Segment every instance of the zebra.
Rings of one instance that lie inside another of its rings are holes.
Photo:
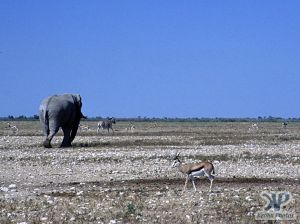
[[[131,121],[129,127],[127,127],[125,128],[126,132],[130,131],[133,132],[135,128],[135,127]]]
[[[115,118],[111,118],[98,122],[97,129],[97,133],[99,132],[100,128],[104,129],[102,130],[107,129],[108,133],[110,128],[112,131],[113,133],[114,131],[112,127],[112,124],[115,124],[116,123]]]

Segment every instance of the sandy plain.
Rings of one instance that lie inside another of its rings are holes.
[[[279,223],[299,223],[300,212],[300,123],[290,123],[284,128],[281,123],[258,122],[255,126],[252,122],[116,122],[114,134],[103,131],[96,133],[97,121],[82,121],[83,128],[79,130],[71,148],[58,148],[62,139],[61,132],[53,139],[53,149],[44,149],[41,145],[43,138],[38,121],[16,121],[10,122],[18,127],[18,131],[11,130],[3,120],[0,124],[0,223],[155,223],[274,223],[279,221],[272,222],[255,220],[255,213],[263,210],[266,203],[260,195],[263,191],[268,192],[288,191],[294,199],[281,209],[297,214],[298,219]],[[202,160],[209,160],[213,162],[217,173],[213,186],[213,191],[209,193],[209,180],[202,178],[196,182],[198,191],[194,192],[190,183],[187,191],[182,192],[185,176],[170,166],[175,153],[180,151],[183,162],[194,162]]]

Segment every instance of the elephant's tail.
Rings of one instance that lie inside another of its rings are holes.
[[[50,132],[49,125],[49,117],[48,110],[45,110],[44,113],[44,118],[45,126],[45,130],[47,134],[47,136],[48,136]]]

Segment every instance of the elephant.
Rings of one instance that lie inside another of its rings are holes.
[[[77,133],[78,128],[81,118],[85,118],[81,111],[82,103],[80,94],[64,94],[60,95],[55,95],[47,97],[41,102],[39,109],[39,117],[45,138],[42,145],[46,148],[51,148],[51,141],[54,136],[58,131],[61,126],[64,134],[63,140],[60,147],[71,147],[71,144],[75,137]]]

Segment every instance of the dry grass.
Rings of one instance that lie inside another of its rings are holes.
[[[18,133],[6,128],[6,122],[0,122],[0,223],[87,223],[221,223],[255,223],[254,212],[262,210],[264,202],[259,195],[261,191],[291,191],[295,200],[284,209],[295,212],[300,216],[299,190],[300,180],[300,124],[291,122],[285,130],[280,123],[258,123],[258,129],[253,130],[251,123],[216,123],[184,122],[134,123],[135,128],[132,132],[125,129],[131,124],[124,122],[116,122],[114,134],[105,132],[96,133],[96,122],[84,121],[84,125],[89,126],[90,130],[79,131],[72,148],[63,149],[59,148],[45,149],[41,147],[42,137],[38,122],[13,122],[19,129]],[[215,163],[217,174],[212,193],[208,194],[209,180],[203,179],[196,182],[198,192],[194,193],[190,183],[188,191],[182,192],[185,177],[170,167],[172,157],[180,150],[183,161],[190,162],[201,160],[209,160]],[[53,139],[53,145],[58,146],[62,138],[61,133]]]

